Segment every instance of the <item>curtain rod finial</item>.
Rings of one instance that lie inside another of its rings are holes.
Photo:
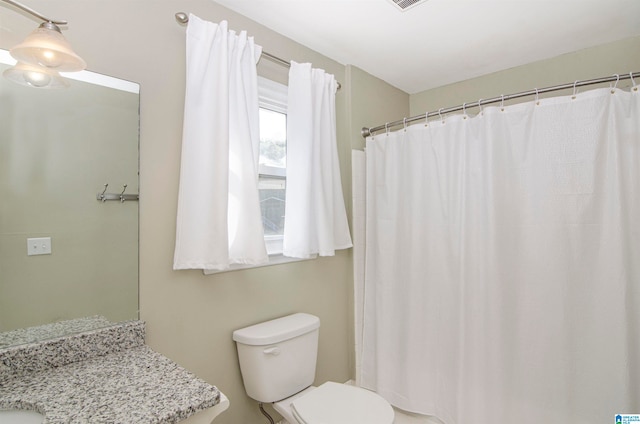
[[[179,12],[175,13],[175,20],[182,24],[187,24],[189,20],[189,19],[187,14],[183,12]]]

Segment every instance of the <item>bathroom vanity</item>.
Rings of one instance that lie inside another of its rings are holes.
[[[187,423],[208,423],[229,406],[228,399],[215,387],[203,381],[144,344],[144,322],[132,321],[100,329],[12,347],[0,351],[0,410],[16,409],[37,411],[44,416],[44,423],[175,423],[183,420]]]

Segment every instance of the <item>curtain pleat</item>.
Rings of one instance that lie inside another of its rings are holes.
[[[455,117],[369,138],[366,147],[366,263],[361,385],[377,391],[401,409],[440,417],[446,424],[484,424],[515,421],[523,424],[600,423],[613,422],[615,414],[640,412],[640,219],[640,96],[637,91],[601,89],[579,94],[576,99],[561,97],[500,108],[487,108],[476,118]]]
[[[262,49],[243,31],[238,34],[228,29],[226,20],[218,24],[205,21],[192,14],[189,18],[187,37],[186,87],[174,265],[174,269],[225,270],[232,264],[262,264],[268,261],[263,235],[258,190],[258,166],[259,144],[257,77],[256,65]]]

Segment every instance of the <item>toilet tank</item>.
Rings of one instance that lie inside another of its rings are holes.
[[[288,397],[308,387],[313,383],[315,376],[320,321],[318,317],[303,312],[291,315],[247,327],[233,332],[233,339],[236,343],[241,371],[246,393],[256,401],[268,403],[278,401]]]

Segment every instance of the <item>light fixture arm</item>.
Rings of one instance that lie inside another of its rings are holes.
[[[10,4],[36,17],[44,21],[57,25],[67,25],[68,23],[67,21],[63,21],[50,19],[37,12],[30,8],[14,0],[0,0]]]

